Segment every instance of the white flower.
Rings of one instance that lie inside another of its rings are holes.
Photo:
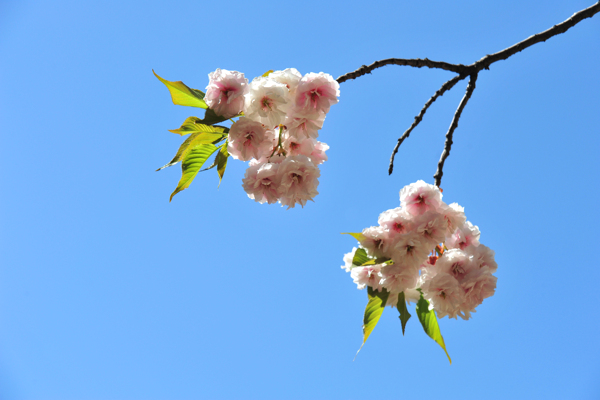
[[[343,258],[344,263],[345,264],[340,267],[343,269],[347,272],[349,272],[352,268],[352,262],[357,248],[355,247],[354,246],[351,252],[345,254]]]
[[[269,128],[273,128],[284,122],[290,103],[289,91],[285,85],[265,77],[258,77],[251,82],[249,92],[246,96],[246,116],[251,119],[264,124]]]
[[[268,78],[275,81],[285,85],[290,93],[290,98],[293,98],[300,80],[301,80],[302,76],[299,71],[294,68],[288,68],[282,71],[275,71],[268,75]]]
[[[244,110],[244,96],[248,91],[248,82],[243,73],[221,69],[217,70],[209,74],[209,83],[206,89],[206,93],[204,99],[209,108],[215,111],[215,113],[226,118],[230,118],[239,114]]]

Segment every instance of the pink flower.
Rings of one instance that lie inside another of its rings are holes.
[[[451,249],[444,252],[444,254],[435,262],[435,268],[441,273],[446,273],[451,275],[461,283],[464,277],[476,268],[476,266],[473,262],[468,253],[459,249]]]
[[[236,71],[231,71],[219,69],[209,74],[209,83],[206,88],[205,101],[209,108],[215,111],[215,113],[226,118],[230,118],[239,114],[244,110],[244,96],[248,91],[248,81],[244,76],[244,74]]]
[[[316,139],[318,136],[318,131],[322,128],[325,117],[325,114],[321,112],[310,114],[300,114],[292,110],[290,114],[288,114],[284,123],[288,130],[289,134],[298,138],[311,138]]]
[[[377,289],[381,288],[380,282],[381,278],[380,271],[381,265],[371,265],[373,266],[358,267],[352,268],[350,272],[354,282],[357,284],[358,289],[363,289],[367,286]]]
[[[306,112],[311,112],[322,111],[327,114],[331,105],[338,103],[339,89],[339,84],[335,81],[331,75],[322,72],[318,73],[307,73],[300,81],[296,93],[295,103],[298,108]]]
[[[228,149],[229,154],[236,159],[247,161],[253,158],[258,159],[264,156],[269,156],[275,144],[275,133],[271,130],[267,129],[264,125],[243,117],[233,124],[229,132]]]
[[[439,273],[433,278],[425,282],[421,287],[425,298],[428,299],[435,310],[439,319],[447,315],[450,318],[456,318],[464,301],[465,297],[464,291],[457,281],[452,275],[445,273]]]
[[[472,253],[473,261],[478,268],[488,267],[491,272],[496,272],[498,266],[495,260],[495,252],[486,246],[481,244],[479,246],[468,248]]]
[[[246,171],[242,186],[250,198],[262,204],[266,202],[270,204],[277,202],[279,198],[278,193],[279,179],[277,175],[279,164],[269,163],[252,163]]]
[[[436,186],[428,184],[421,180],[406,186],[401,190],[400,195],[401,206],[407,209],[408,212],[413,215],[421,215],[428,211],[436,211],[442,206],[442,194]]]
[[[428,243],[423,240],[420,235],[413,231],[403,234],[397,236],[397,240],[392,250],[392,258],[395,264],[402,264],[418,266],[425,262],[432,248]]]
[[[459,315],[465,320],[470,318],[470,313],[475,312],[475,308],[482,303],[484,299],[493,296],[495,293],[497,278],[491,274],[491,272],[487,266],[482,268],[474,270],[466,276],[461,285],[465,293],[463,304],[461,306],[462,315]]]
[[[297,156],[287,157],[279,164],[278,177],[280,184],[278,193],[279,193],[281,204],[292,208],[297,204],[304,206],[308,200],[310,200],[318,194],[317,188],[319,183],[318,179],[320,172],[318,168],[314,166],[306,156],[299,155]]]
[[[416,287],[419,277],[419,267],[408,265],[390,264],[392,265],[385,265],[381,270],[382,278],[380,284],[389,291],[395,293],[403,292],[408,289],[412,289]]]
[[[330,147],[325,143],[317,141],[314,141],[314,149],[310,155],[311,156],[309,156],[314,165],[319,165],[328,160],[328,158],[326,154],[325,153]]]
[[[391,247],[393,244],[390,239],[388,231],[379,226],[366,228],[362,232],[364,239],[360,242],[362,247],[364,247],[370,256],[378,258],[381,257],[390,257],[391,253]]]
[[[480,234],[479,228],[468,221],[466,221],[461,227],[455,230],[449,238],[444,242],[448,248],[454,248],[465,249],[469,246],[473,246],[475,247],[479,246],[479,242]]]
[[[412,218],[414,218],[399,206],[398,208],[387,210],[379,215],[378,222],[382,227],[390,232],[390,239],[395,242],[398,236],[406,233],[412,230],[414,224]]]
[[[464,213],[464,208],[456,203],[453,203],[449,205],[442,203],[441,209],[440,211],[444,216],[448,224],[448,228],[451,233],[457,228],[463,225],[466,221],[466,217]]]
[[[308,138],[298,138],[294,136],[289,135],[288,133],[284,133],[284,139],[282,145],[288,156],[292,156],[303,155],[310,157],[315,148],[315,143],[312,139]]]
[[[448,230],[447,227],[447,222],[444,217],[444,216],[434,211],[429,211],[414,219],[415,231],[421,236],[422,240],[429,244],[429,247],[432,249],[438,244],[444,241]]]

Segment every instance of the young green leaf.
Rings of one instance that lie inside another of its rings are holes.
[[[193,133],[202,132],[228,132],[228,128],[221,126],[214,126],[210,124],[206,124],[202,123],[203,121],[196,117],[188,117],[183,123],[180,128],[168,131],[182,136]]]
[[[381,316],[389,296],[389,292],[383,288],[379,291],[374,290],[370,285],[368,288],[368,298],[369,300],[365,310],[363,322],[363,342],[357,353],[358,354],[366,342],[371,333],[377,324]]]
[[[360,248],[356,250],[356,251],[353,258],[352,263],[353,266],[362,266],[369,262],[370,261],[374,261],[368,256],[364,248]],[[375,263],[370,263],[373,264]]]
[[[155,171],[159,171],[170,166],[174,165],[185,158],[186,154],[197,145],[210,143],[213,144],[217,143],[224,138],[223,133],[217,132],[198,132],[194,133],[185,140],[179,148],[175,156],[170,162]]]
[[[362,242],[365,238],[365,236],[361,233],[355,233],[345,232],[340,234],[345,234],[350,235],[360,242]]]
[[[218,165],[217,169],[219,177],[219,186],[224,175],[227,164],[227,160],[229,156],[229,154],[227,148],[227,142],[223,145],[222,145],[220,150],[217,154],[215,161]]]
[[[212,143],[204,143],[193,146],[184,156],[182,163],[182,176],[175,190],[170,197],[170,202],[174,195],[185,189],[189,186],[204,163],[218,148]]]
[[[398,295],[397,308],[400,314],[399,318],[401,322],[403,335],[405,334],[405,329],[407,321],[411,318],[411,314],[408,312],[406,304],[405,296],[404,292],[402,292]]]
[[[451,359],[446,349],[445,343],[440,331],[436,315],[434,310],[429,310],[429,303],[426,299],[425,300],[421,292],[420,298],[416,306],[416,311],[419,320],[428,336],[440,345],[445,352],[451,365]]]
[[[203,101],[205,95],[202,91],[190,88],[181,81],[169,81],[162,78],[153,71],[154,75],[167,87],[171,95],[173,103],[177,105],[196,107],[207,109],[208,107],[204,100]]]

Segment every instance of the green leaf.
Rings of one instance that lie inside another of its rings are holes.
[[[272,70],[270,70],[266,72],[261,76],[264,77],[268,77],[268,75],[269,75],[273,72],[275,71]]]
[[[399,318],[401,322],[403,335],[405,334],[405,329],[407,321],[411,318],[411,314],[408,312],[406,304],[405,296],[404,292],[402,292],[398,295],[397,308],[400,314]]]
[[[227,148],[227,142],[223,145],[222,145],[220,150],[217,154],[215,161],[218,165],[217,169],[219,177],[219,186],[224,175],[227,164],[227,160],[229,156],[229,154]]]
[[[175,190],[170,197],[170,202],[174,195],[187,188],[191,183],[205,162],[218,148],[212,143],[203,143],[195,146],[186,152],[182,164],[182,176]]]
[[[361,233],[355,233],[345,232],[340,234],[345,234],[350,235],[360,242],[362,242],[365,238],[365,236]]]
[[[357,353],[358,354],[366,342],[371,333],[377,324],[381,316],[389,296],[389,292],[383,288],[379,291],[374,290],[370,285],[368,288],[368,298],[369,300],[365,310],[363,322],[363,342]]]
[[[421,292],[420,298],[416,306],[416,312],[421,323],[426,333],[430,337],[440,345],[445,352],[451,365],[451,359],[446,349],[445,343],[440,331],[436,315],[434,310],[429,310],[429,303],[426,299],[425,300]]]
[[[153,71],[154,75],[167,87],[171,95],[173,103],[177,105],[196,107],[207,109],[208,107],[204,100],[203,101],[205,95],[202,91],[190,88],[180,81],[169,81],[162,78]]]
[[[170,162],[155,171],[159,171],[170,166],[174,165],[185,158],[186,154],[197,145],[210,143],[214,144],[218,142],[224,138],[224,134],[219,132],[198,132],[194,133],[185,140],[179,148],[175,156]]]
[[[196,117],[191,116],[187,118],[181,126],[180,128],[168,131],[182,136],[193,133],[202,132],[227,132],[230,130],[228,128],[221,126],[212,126],[212,124],[204,124],[202,120]]]
[[[198,122],[206,125],[213,125],[227,120],[228,118],[223,117],[216,114],[213,109],[208,108],[203,119]]]
[[[362,266],[371,261],[373,261],[372,265],[375,262],[368,256],[364,248],[360,248],[356,250],[356,251],[353,258],[352,263],[355,266]]]

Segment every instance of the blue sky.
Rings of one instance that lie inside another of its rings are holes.
[[[366,296],[338,266],[356,242],[339,232],[356,231],[375,224],[381,211],[399,206],[398,190],[419,179],[432,183],[446,131],[467,83],[463,81],[434,104],[397,154],[395,174],[387,176],[388,159],[397,139],[437,88],[454,74],[442,71],[391,66],[342,84],[340,102],[329,112],[319,139],[332,146],[321,172],[319,195],[303,209],[261,205],[247,198],[240,184],[246,165],[231,158],[222,185],[214,173],[200,174],[190,188],[168,201],[181,173],[179,166],[153,172],[172,158],[182,138],[167,131],[201,110],[173,105],[166,89],[151,73],[204,90],[208,73],[220,68],[242,71],[249,79],[270,69],[296,68],[303,73],[324,71],[335,77],[384,57],[421,58],[468,64],[548,28],[592,4],[588,1],[443,2],[374,1],[367,5],[314,1],[286,5],[274,2],[51,1],[6,0],[0,3],[0,154],[3,160],[0,223],[0,399],[331,399],[441,397],[447,399],[600,398],[600,346],[597,339],[600,266],[597,260],[600,127],[600,16],[584,21],[569,31],[496,64],[480,74],[475,91],[461,118],[443,177],[444,200],[464,205],[469,220],[482,229],[481,241],[496,251],[498,284],[496,295],[483,303],[470,321],[442,319],[440,324],[453,365],[413,317],[403,338],[396,311],[388,309],[356,360]]]

